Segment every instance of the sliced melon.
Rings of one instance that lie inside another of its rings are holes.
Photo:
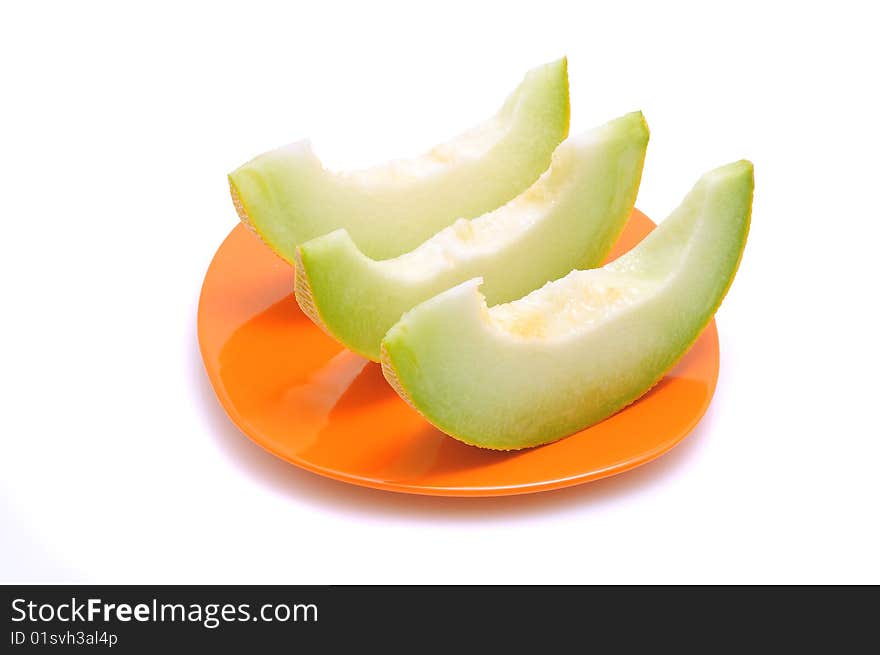
[[[675,212],[629,253],[600,269],[575,271],[514,302],[489,308],[478,290],[481,281],[476,278],[448,290],[412,309],[389,331],[381,346],[384,375],[401,396],[438,428],[463,442],[492,449],[517,449],[554,441],[606,418],[643,395],[679,360],[714,315],[735,274],[748,234],[753,190],[753,172],[751,163],[742,161],[711,171],[699,181]]]
[[[562,59],[531,70],[495,116],[453,140],[414,160],[396,161],[371,169],[351,172],[332,172],[324,168],[307,142],[298,142],[259,156],[228,175],[232,198],[241,219],[252,228],[278,255],[293,263],[296,245],[339,228],[345,228],[359,248],[370,257],[387,258],[407,252],[458,218],[473,218],[502,205],[530,186],[549,165],[552,152],[567,135],[569,122],[569,101],[566,59]]]
[[[484,279],[482,290],[489,305],[511,301],[579,267],[589,268],[600,264],[610,250],[633,208],[639,185],[649,133],[641,112],[634,112],[561,144],[554,153],[550,169],[521,195],[500,208],[473,220],[460,219],[405,255],[378,262],[361,252],[346,230],[340,229],[300,245],[297,256],[296,297],[304,311],[322,328],[352,350],[378,362],[382,337],[405,311],[447,289],[478,275]]]

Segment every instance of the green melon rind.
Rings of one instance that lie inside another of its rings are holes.
[[[296,245],[339,228],[346,228],[361,250],[372,258],[390,258],[406,252],[458,218],[473,218],[505,203],[533,183],[548,166],[553,149],[567,136],[570,117],[567,62],[564,58],[529,71],[517,89],[508,97],[499,113],[484,124],[495,136],[480,156],[470,155],[446,166],[440,165],[436,174],[387,180],[372,185],[353,174],[327,172],[306,142],[300,142],[265,153],[236,169],[228,177],[233,204],[242,221],[282,258],[293,264]],[[422,160],[442,161],[445,146],[440,146]]]
[[[643,300],[589,330],[556,340],[523,339],[501,332],[487,321],[489,311],[478,289],[481,280],[471,280],[434,297],[407,313],[388,333],[382,343],[382,365],[385,376],[402,397],[436,427],[462,442],[489,449],[512,450],[548,443],[596,423],[626,407],[652,388],[686,353],[720,305],[737,271],[749,230],[754,183],[752,164],[744,160],[712,171],[700,180],[678,209],[636,248],[604,268],[616,275],[643,276],[657,283],[656,291]]]

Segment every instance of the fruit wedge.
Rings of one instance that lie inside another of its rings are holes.
[[[460,219],[411,251],[396,258],[376,262],[361,251],[344,228],[301,244],[297,252],[296,297],[307,316],[350,349],[378,362],[382,338],[405,311],[447,289],[476,276],[483,276],[482,290],[489,305],[511,301],[579,267],[589,268],[601,264],[613,245],[633,208],[639,185],[649,133],[641,112],[632,113],[561,144],[553,154],[551,166],[530,188],[504,206],[473,220]]]
[[[478,289],[482,280],[473,279],[444,292],[412,309],[389,331],[382,344],[382,363],[385,376],[401,396],[438,428],[463,442],[492,449],[518,449],[554,441],[606,418],[639,398],[663,376],[688,349],[717,310],[735,274],[748,234],[753,190],[752,164],[742,160],[710,172],[702,177],[680,206],[633,250],[602,268],[571,273],[514,302],[488,308]]]
[[[531,70],[494,117],[445,144],[416,159],[390,162],[372,169],[340,173],[327,171],[304,140],[259,156],[228,175],[231,193],[238,214],[279,256],[293,263],[296,245],[339,228],[345,228],[359,248],[370,257],[389,258],[407,252],[458,218],[473,218],[502,205],[530,186],[549,165],[551,154],[568,133],[569,103],[566,59],[562,59]]]

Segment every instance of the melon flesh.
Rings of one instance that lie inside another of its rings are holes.
[[[641,397],[681,358],[713,316],[735,274],[748,234],[753,190],[753,172],[751,163],[742,160],[706,174],[671,215],[633,250],[601,269],[575,271],[511,303],[488,308],[475,279],[448,290],[414,308],[389,330],[382,344],[383,371],[394,388],[435,426],[465,443],[496,449],[516,449],[554,441],[606,418]]]
[[[377,261],[361,252],[346,230],[338,230],[300,245],[297,256],[296,297],[304,311],[322,328],[352,350],[378,362],[382,337],[405,311],[447,289],[476,276],[483,276],[482,290],[489,305],[511,301],[576,268],[596,266],[603,261],[619,235],[633,207],[638,190],[649,133],[641,112],[634,112],[565,142],[554,153],[550,169],[532,186],[508,204],[473,220],[460,219],[411,251],[396,258]]]
[[[390,258],[408,251],[459,218],[473,218],[502,205],[530,186],[549,165],[552,152],[567,135],[569,122],[569,101],[566,59],[562,59],[531,70],[495,116],[458,137],[413,160],[393,161],[370,170],[335,172],[325,169],[305,140],[259,156],[228,175],[232,199],[239,216],[280,256],[292,263],[299,243],[344,227],[360,250],[372,258]]]

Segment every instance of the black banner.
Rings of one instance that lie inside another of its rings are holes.
[[[217,648],[224,652],[336,652],[356,646],[369,652],[432,652],[443,643],[459,652],[471,652],[479,642],[491,646],[536,644],[538,652],[568,650],[551,644],[581,644],[576,650],[592,650],[600,644],[613,647],[611,652],[627,652],[640,644],[655,647],[694,647],[706,653],[733,646],[761,652],[773,646],[788,651],[797,642],[830,649],[826,652],[855,652],[877,642],[876,620],[880,597],[876,588],[736,587],[283,587],[214,586],[200,587],[14,586],[0,588],[6,630],[0,641],[0,652],[25,652],[37,649],[86,649],[92,652],[154,653]]]

